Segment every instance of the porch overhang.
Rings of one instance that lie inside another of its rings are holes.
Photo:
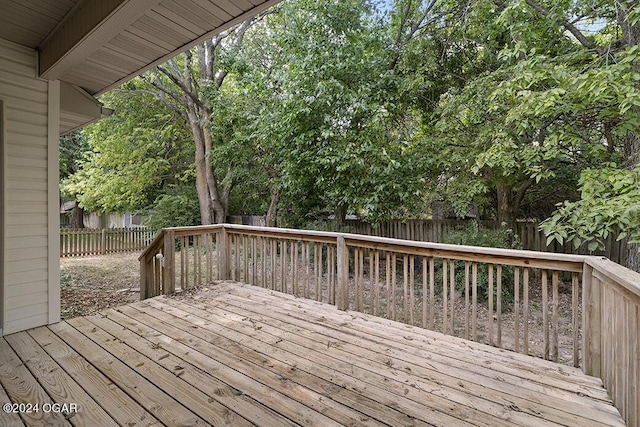
[[[70,109],[61,104],[60,133],[65,133],[98,119],[109,112],[100,109],[98,101],[87,99],[82,101],[82,90],[87,96],[95,97],[211,37],[277,4],[280,0],[72,0],[56,2],[48,0],[32,0],[27,4],[3,1],[0,5],[0,38],[37,50],[38,54],[38,77],[52,81],[59,80],[67,84],[62,87],[62,98],[71,104]]]
[[[63,135],[83,126],[108,116],[113,112],[105,107],[94,97],[81,88],[65,82],[61,82],[60,89],[60,134]]]

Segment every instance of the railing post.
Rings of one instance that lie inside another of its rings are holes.
[[[343,236],[337,236],[337,249],[336,253],[337,261],[337,292],[336,305],[339,310],[347,311],[349,304],[349,262],[348,249],[345,240]]]
[[[164,287],[163,292],[166,295],[175,292],[175,271],[174,273],[175,265],[175,235],[173,230],[169,230],[165,233],[164,240],[164,257],[163,280]]]
[[[593,276],[593,268],[585,263],[583,266],[582,287],[582,293],[583,299],[582,308],[583,312],[582,315],[583,323],[582,327],[583,339],[583,371],[588,375],[599,377],[601,376],[601,350],[600,346],[601,322],[601,290],[600,283]]]
[[[149,298],[149,292],[147,282],[147,277],[149,277],[149,273],[147,270],[147,260],[145,256],[140,259],[140,301]]]
[[[218,242],[217,244],[218,258],[218,276],[219,280],[228,280],[230,271],[229,267],[230,255],[229,234],[223,225],[217,238]]]

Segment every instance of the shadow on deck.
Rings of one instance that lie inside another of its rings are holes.
[[[625,425],[598,378],[586,376],[581,370],[360,313],[340,311],[330,305],[229,281],[167,297],[158,297],[85,317],[0,338],[0,401],[40,405],[37,411],[17,415],[0,413],[0,426],[42,425],[113,426],[167,425],[171,426],[214,425],[310,426],[353,425],[435,425],[621,426]],[[78,403],[77,413],[59,414],[51,409],[73,409],[44,405]]]

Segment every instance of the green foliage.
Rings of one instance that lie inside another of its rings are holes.
[[[631,170],[618,168],[616,164],[610,164],[605,167],[598,169],[588,169],[582,173],[580,179],[581,199],[575,202],[565,202],[559,205],[553,216],[541,224],[542,229],[548,237],[547,241],[557,240],[561,244],[565,241],[572,242],[576,248],[585,243],[589,251],[603,250],[605,241],[610,234],[615,235],[618,241],[628,237],[631,243],[640,243],[640,165]]]
[[[289,213],[297,212],[303,217],[307,210],[334,209],[338,206],[348,206],[352,212],[361,212],[374,219],[390,216],[395,209],[412,204],[422,185],[422,177],[414,168],[413,157],[405,151],[406,145],[403,134],[395,129],[383,92],[386,80],[379,77],[388,75],[380,37],[380,25],[367,2],[350,0],[342,2],[324,1],[301,1],[283,4],[279,13],[269,21],[274,49],[284,65],[273,69],[272,83],[278,94],[263,114],[266,119],[261,130],[268,148],[275,151],[280,165],[279,182],[283,202],[290,204]],[[308,199],[319,204],[308,206]]]
[[[142,96],[126,91],[114,91],[103,96],[103,101],[115,110],[113,115],[86,128],[81,132],[91,150],[86,151],[78,169],[71,175],[62,181],[63,193],[76,194],[82,208],[98,212],[120,212],[144,209],[161,193],[166,185],[190,179],[191,160],[187,146],[188,141],[183,122],[168,112],[149,96]],[[131,86],[135,87],[135,82],[130,82]]]
[[[521,243],[518,235],[504,224],[498,229],[487,228],[476,221],[472,221],[464,227],[451,232],[446,237],[443,243],[450,244],[473,246],[487,247],[511,249],[521,249]]]
[[[168,227],[191,226],[200,224],[200,214],[197,196],[193,187],[179,186],[181,187],[172,188],[169,193],[159,195],[151,206],[147,217],[145,218],[144,225],[152,229],[157,230]]]
[[[86,154],[90,149],[87,139],[81,131],[77,130],[59,138],[59,156],[60,178],[62,179],[66,178],[79,170],[82,162]]]
[[[449,233],[442,243],[472,246],[512,249],[521,249],[521,244],[518,236],[504,224],[498,229],[489,229],[474,221],[463,228]],[[507,284],[513,283],[514,275],[514,267],[502,266],[502,298],[503,310],[514,301],[513,288]],[[479,300],[487,302],[489,298],[489,270],[487,264],[481,263],[478,267],[477,281],[478,296]],[[464,294],[465,284],[464,280],[465,276],[464,262],[455,261],[455,272],[456,290]],[[494,299],[497,294],[497,269],[494,265],[493,281]],[[436,283],[442,283],[442,271],[441,266],[437,273]]]

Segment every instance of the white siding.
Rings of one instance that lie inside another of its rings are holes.
[[[46,324],[52,316],[48,302],[51,298],[50,282],[51,274],[49,242],[51,231],[48,215],[51,205],[48,178],[53,171],[48,170],[51,158],[48,142],[51,137],[49,106],[49,82],[36,78],[36,52],[0,39],[0,97],[4,104],[5,120],[4,163],[6,167],[1,181],[4,188],[4,228],[1,234],[4,244],[3,269],[2,267],[3,307],[0,311],[3,315],[2,333],[6,334]]]

